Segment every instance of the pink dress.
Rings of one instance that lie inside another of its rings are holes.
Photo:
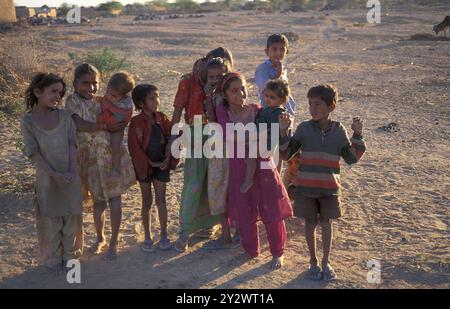
[[[292,209],[289,197],[274,163],[272,165],[272,169],[260,169],[260,162],[272,160],[271,158],[267,159],[257,158],[257,166],[254,178],[254,183],[250,190],[244,194],[240,192],[240,186],[243,182],[245,178],[246,168],[246,158],[229,158],[229,179],[227,208],[232,226],[240,229],[242,236],[244,249],[251,255],[256,257],[259,253],[259,243],[257,225],[257,221],[261,221],[265,224],[270,247],[272,255],[277,257],[283,254],[284,247],[286,240],[286,232],[284,223],[284,219],[292,215]],[[216,110],[217,119],[227,136],[226,123],[234,123],[230,118],[229,109],[225,106],[219,106]],[[253,103],[254,115],[262,107]],[[235,154],[236,150],[237,143],[235,143]]]

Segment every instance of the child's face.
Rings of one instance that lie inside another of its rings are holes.
[[[247,97],[247,92],[245,82],[239,78],[236,78],[230,82],[228,89],[226,89],[225,93],[226,99],[230,105],[236,105],[240,106],[244,104]]]
[[[120,92],[118,89],[114,89],[110,87],[107,87],[106,91],[105,96],[108,101],[112,103],[116,103],[125,98],[129,94],[125,93],[125,94]]]
[[[266,48],[266,53],[269,58],[270,62],[282,61],[284,60],[288,51],[285,44],[281,42],[277,42],[279,43],[273,43],[267,50]]]
[[[41,90],[39,89],[34,89],[33,93],[38,99],[38,103],[41,107],[52,108],[50,109],[56,108],[56,107],[60,102],[62,98],[62,95],[64,88],[62,84],[58,82],[51,85]]]
[[[98,91],[98,84],[99,84],[97,75],[95,74],[83,74],[79,79],[75,80],[73,85],[74,87],[75,92],[83,98],[89,100],[91,100],[96,92]]]
[[[219,80],[225,73],[223,69],[224,68],[216,67],[215,68],[211,68],[207,70],[207,81],[213,88],[216,87]]]
[[[153,113],[157,111],[160,104],[159,97],[159,92],[157,91],[152,91],[146,95],[146,97],[142,104],[142,108],[143,112],[148,114]]]
[[[308,99],[309,103],[309,108],[311,116],[313,120],[317,121],[325,119],[328,119],[330,113],[334,110],[335,106],[333,105],[328,106],[326,102],[319,97],[313,97]]]
[[[286,102],[287,101],[283,98],[279,97],[277,93],[271,90],[267,89],[263,91],[265,92],[264,93],[265,101],[269,107],[278,107],[284,105]]]

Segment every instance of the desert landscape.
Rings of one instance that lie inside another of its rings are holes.
[[[306,95],[307,89],[319,83],[332,83],[339,89],[341,98],[333,117],[349,128],[353,116],[364,118],[364,134],[369,148],[360,163],[350,168],[343,164],[343,196],[345,215],[336,222],[334,243],[331,261],[339,277],[335,282],[311,281],[305,276],[309,259],[302,220],[295,218],[287,219],[288,241],[283,268],[271,272],[268,245],[261,225],[262,254],[257,258],[249,261],[241,248],[222,251],[205,251],[200,249],[205,240],[192,237],[190,250],[183,254],[173,251],[144,254],[138,246],[143,239],[140,214],[141,200],[139,187],[135,184],[123,197],[123,218],[118,259],[110,261],[86,254],[82,258],[82,284],[68,284],[63,276],[57,276],[38,266],[35,221],[31,204],[34,170],[28,159],[18,150],[20,113],[1,111],[0,130],[0,288],[250,288],[255,289],[278,288],[449,288],[450,278],[449,196],[450,188],[450,39],[433,39],[432,26],[442,20],[450,11],[448,6],[383,7],[380,24],[367,24],[365,8],[322,11],[286,12],[235,12],[207,13],[204,17],[145,21],[135,24],[130,17],[105,18],[90,24],[27,27],[0,32],[0,54],[3,63],[14,60],[24,67],[39,64],[41,69],[62,73],[70,85],[74,64],[69,56],[109,48],[126,57],[131,64],[130,70],[138,82],[154,83],[160,88],[162,110],[170,114],[178,82],[182,74],[190,71],[194,61],[215,47],[224,46],[233,52],[236,69],[242,72],[251,83],[250,102],[257,102],[253,76],[256,66],[264,60],[265,41],[269,34],[287,32],[292,35],[290,52],[287,58],[291,88],[298,105],[294,125],[309,118]],[[183,179],[182,166],[172,174],[172,182],[168,185],[169,235],[175,241],[178,229],[178,212]],[[95,238],[92,214],[87,206],[84,216],[85,246],[89,246]],[[367,282],[368,261],[374,259],[380,262],[381,283]],[[157,216],[153,216],[153,233],[158,234]],[[321,240],[317,245],[321,256]],[[104,91],[104,80],[100,92]]]

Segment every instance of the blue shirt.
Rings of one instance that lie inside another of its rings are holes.
[[[267,107],[264,96],[263,92],[265,84],[268,80],[276,79],[276,71],[273,67],[269,59],[258,66],[255,72],[255,82],[257,86],[258,90],[258,95],[262,106]],[[286,107],[287,113],[294,117],[295,112],[295,108],[296,104],[292,96],[289,96],[288,103],[287,101]],[[288,82],[287,71],[283,65],[282,75],[281,73],[280,79],[284,80],[284,81]]]

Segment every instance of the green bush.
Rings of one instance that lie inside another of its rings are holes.
[[[107,78],[113,73],[122,70],[130,69],[131,65],[127,60],[126,56],[122,57],[118,56],[113,50],[108,48],[105,48],[100,51],[96,52],[89,52],[81,57],[74,53],[69,53],[69,58],[77,65],[83,63],[88,63],[96,67],[100,71],[102,78]]]

